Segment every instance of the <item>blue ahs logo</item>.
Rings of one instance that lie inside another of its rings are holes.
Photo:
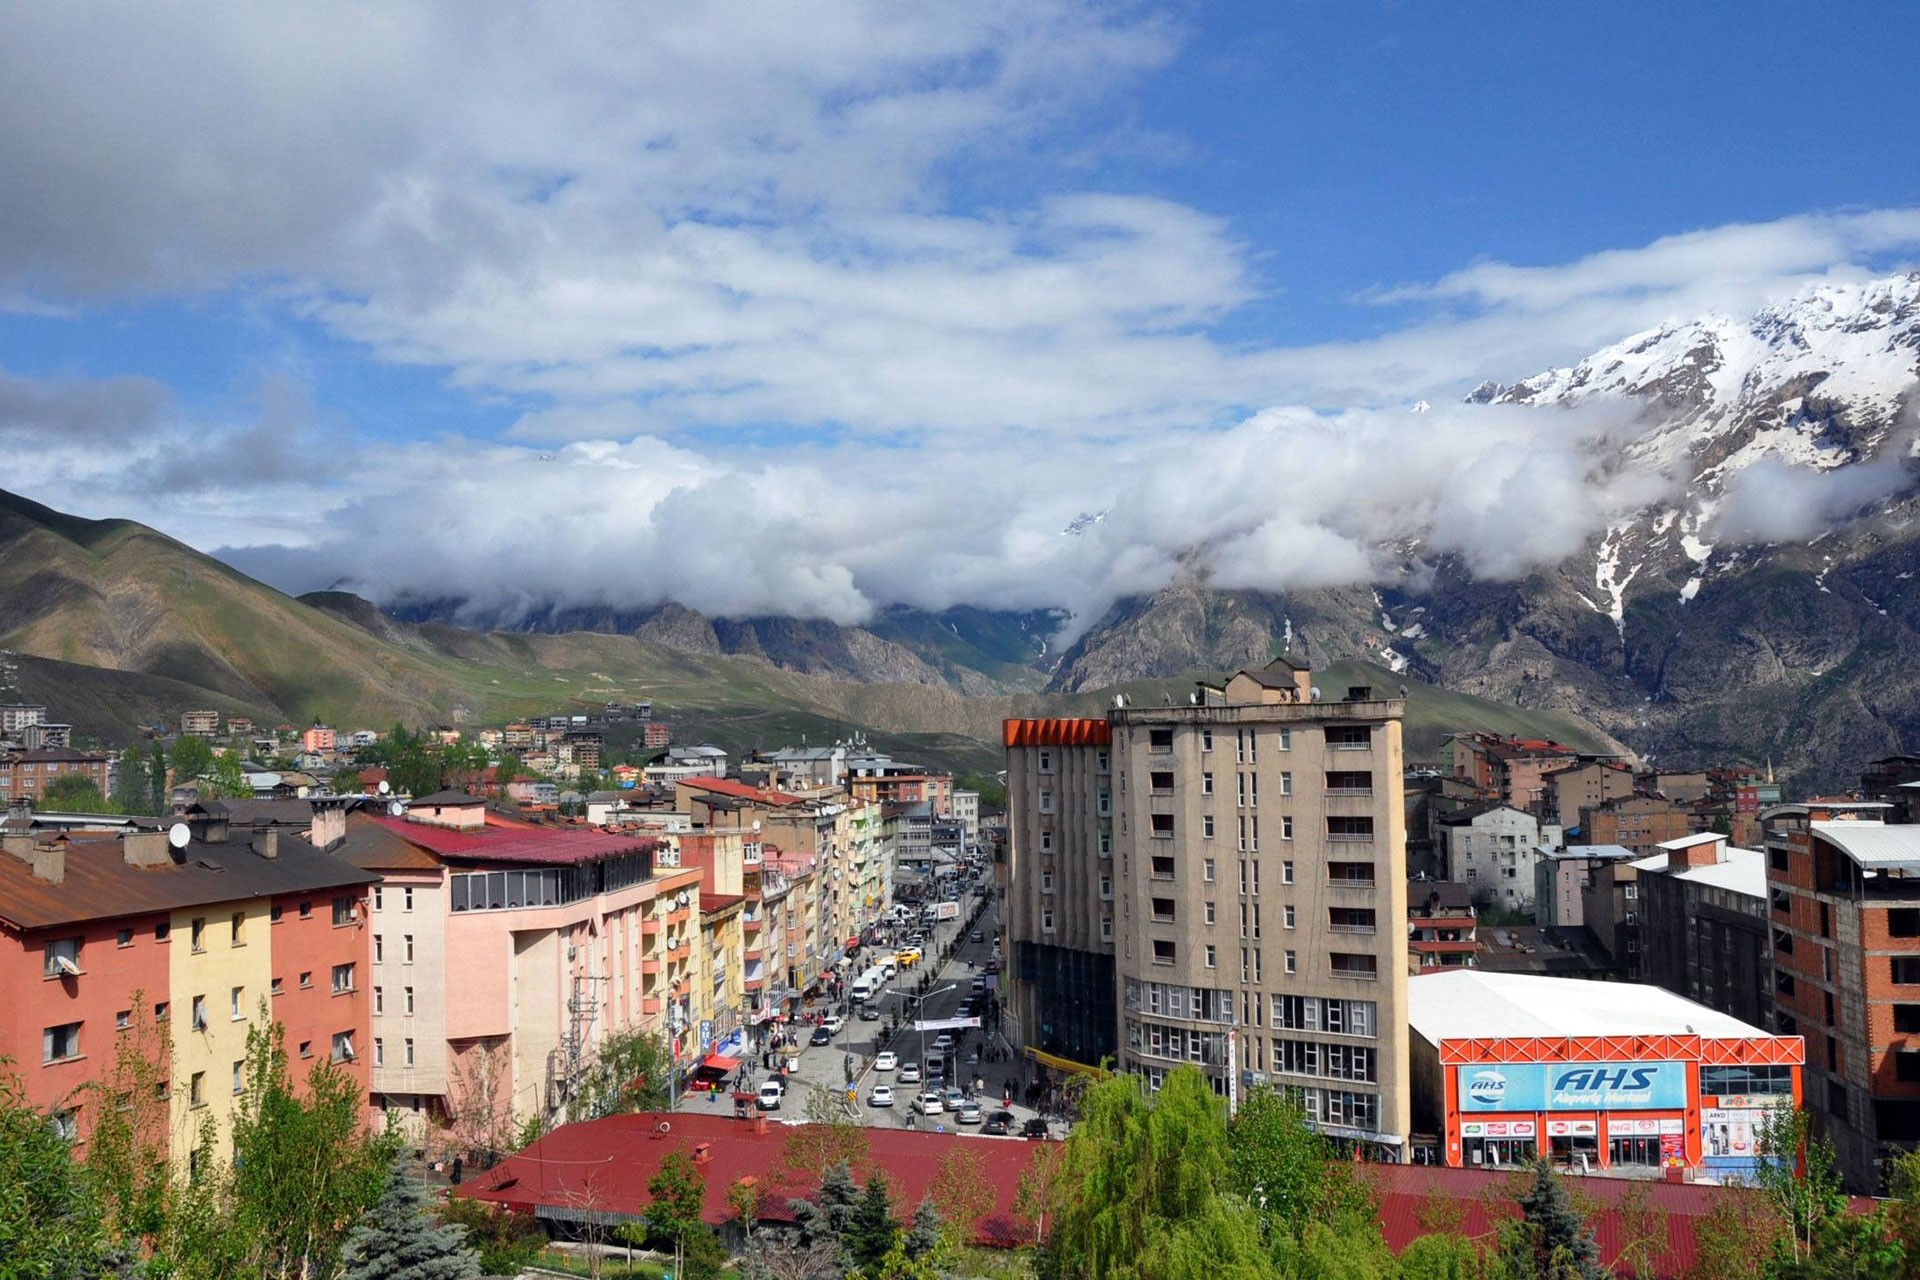
[[[1507,1077],[1497,1070],[1485,1069],[1476,1072],[1469,1077],[1466,1088],[1469,1098],[1477,1103],[1488,1106],[1497,1106],[1505,1099],[1508,1083]]]
[[[1563,1072],[1555,1080],[1554,1088],[1556,1092],[1617,1091],[1648,1091],[1652,1089],[1658,1073],[1654,1066],[1598,1068],[1577,1068]]]

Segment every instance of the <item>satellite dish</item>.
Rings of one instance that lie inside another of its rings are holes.
[[[378,784],[377,790],[380,795],[386,795],[390,793],[391,787],[388,781],[383,779]]]
[[[756,834],[760,833],[762,829],[762,821],[755,819],[752,824],[752,831]]]
[[[678,905],[683,907],[688,905],[689,901],[689,896],[686,890],[682,890],[678,895]]]
[[[1317,702],[1321,700],[1322,692],[1318,686],[1312,686],[1310,689],[1310,701]]]
[[[388,814],[393,817],[400,817],[404,815],[405,811],[405,806],[398,800],[390,801],[387,807]]]
[[[185,849],[191,838],[191,831],[187,824],[176,822],[168,828],[168,842],[173,849]]]

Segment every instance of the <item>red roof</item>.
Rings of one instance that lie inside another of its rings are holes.
[[[1004,746],[1009,747],[1108,745],[1111,740],[1111,729],[1107,720],[1090,718],[1050,718],[1046,719],[1008,719],[1004,721]]]
[[[700,895],[700,901],[703,914],[708,914],[745,902],[745,895],[725,894],[703,891]]]
[[[810,1196],[817,1190],[817,1176],[792,1172],[783,1160],[789,1138],[800,1127],[770,1122],[765,1133],[756,1133],[754,1124],[725,1114],[682,1113],[625,1115],[564,1126],[459,1189],[457,1193],[525,1211],[544,1206],[563,1211],[588,1209],[637,1216],[649,1202],[646,1186],[669,1154],[678,1150],[694,1157],[696,1144],[707,1143],[710,1160],[698,1166],[706,1187],[703,1218],[717,1226],[735,1217],[726,1199],[728,1189],[745,1176],[754,1176],[762,1192],[762,1219],[792,1221],[788,1200]],[[1033,1240],[1033,1232],[1013,1212],[1019,1182],[1039,1144],[1024,1140],[882,1128],[861,1129],[868,1140],[871,1164],[854,1172],[863,1182],[872,1168],[884,1171],[896,1207],[905,1217],[927,1194],[946,1155],[959,1147],[976,1156],[996,1198],[995,1208],[975,1223],[978,1241],[1008,1246]]]
[[[679,785],[760,803],[774,807],[789,807],[804,804],[803,798],[789,793],[758,788],[735,780],[703,776],[677,780]]]
[[[1363,1170],[1378,1190],[1383,1231],[1389,1247],[1397,1254],[1428,1230],[1420,1225],[1424,1203],[1434,1194],[1456,1202],[1463,1215],[1459,1229],[1470,1238],[1488,1239],[1502,1217],[1518,1217],[1517,1195],[1529,1174],[1411,1165],[1378,1165]],[[1655,1275],[1676,1280],[1691,1274],[1695,1261],[1694,1225],[1737,1189],[1701,1184],[1585,1176],[1568,1180],[1598,1208],[1587,1220],[1594,1232],[1602,1262],[1610,1267],[1616,1263],[1623,1243],[1617,1206],[1633,1187],[1645,1187],[1649,1209],[1666,1217],[1667,1240],[1655,1253]],[[1869,1212],[1873,1202],[1856,1196],[1850,1203],[1854,1212]]]
[[[497,830],[460,830],[432,826],[389,816],[371,816],[371,820],[411,843],[436,854],[474,860],[564,865],[591,861],[658,846],[658,841],[626,835],[504,824]]]

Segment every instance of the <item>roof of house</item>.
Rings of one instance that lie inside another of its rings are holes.
[[[1453,881],[1409,880],[1407,888],[1408,913],[1417,915],[1435,907],[1443,910],[1470,911],[1473,905],[1470,891],[1465,884]]]
[[[397,834],[365,813],[351,813],[346,817],[346,838],[331,850],[334,855],[359,867],[375,870],[422,870],[438,868],[442,863],[432,853]]]
[[[393,817],[369,815],[367,819],[408,842],[444,858],[480,862],[513,862],[546,865],[567,865],[590,862],[659,846],[657,841],[628,834],[523,825],[490,825],[477,831],[437,827]]]
[[[1729,845],[1725,847],[1723,860],[1704,866],[1669,870],[1669,855],[1664,853],[1637,860],[1631,864],[1639,872],[1664,874],[1674,879],[1723,889],[1763,900],[1767,895],[1767,872],[1765,853]]]
[[[266,858],[244,839],[212,844],[192,839],[182,851],[182,860],[145,868],[127,864],[117,834],[65,836],[64,877],[58,884],[36,878],[27,862],[9,854],[0,854],[0,917],[24,929],[151,914],[195,906],[359,886],[374,882],[379,877],[346,861],[291,840],[279,840],[277,858]]]
[[[97,763],[109,761],[112,757],[104,753],[85,752],[67,747],[44,746],[20,752],[9,753],[5,759],[20,763],[41,763],[54,762],[77,763]]]
[[[1656,847],[1668,850],[1679,850],[1702,844],[1715,842],[1726,838],[1717,832],[1701,832],[1661,842]]]
[[[457,1189],[455,1193],[523,1210],[544,1207],[561,1215],[586,1210],[636,1217],[650,1201],[646,1188],[668,1155],[678,1151],[697,1158],[696,1146],[706,1144],[709,1161],[695,1165],[705,1187],[703,1219],[717,1226],[736,1216],[727,1201],[727,1190],[749,1174],[757,1180],[763,1220],[792,1221],[791,1201],[817,1192],[818,1175],[789,1169],[785,1157],[798,1126],[770,1122],[760,1134],[753,1123],[725,1115],[679,1112],[630,1114],[564,1126]],[[994,1207],[975,1222],[976,1240],[1004,1246],[1032,1241],[1033,1229],[1018,1220],[1013,1207],[1020,1182],[1041,1143],[931,1131],[939,1118],[925,1130],[861,1129],[869,1154],[854,1171],[863,1182],[874,1168],[884,1171],[896,1205],[914,1205],[924,1199],[950,1153],[960,1150],[977,1159],[980,1179],[994,1193]]]
[[[1636,851],[1617,844],[1599,845],[1571,845],[1558,849],[1541,848],[1536,851],[1540,856],[1554,860],[1612,861],[1632,859],[1637,856]]]
[[[736,780],[703,776],[697,776],[679,780],[678,785],[775,807],[792,807],[805,803],[804,798],[790,793],[755,787]]]
[[[1470,1038],[1696,1035],[1714,1039],[1740,1039],[1768,1036],[1765,1031],[1651,985],[1464,969],[1411,977],[1407,984],[1408,1024],[1429,1043]]]
[[[463,791],[455,789],[444,789],[428,795],[415,798],[411,803],[415,805],[425,805],[446,807],[484,806],[485,798],[471,795]]]
[[[1920,825],[1887,825],[1877,822],[1857,821],[1815,821],[1810,824],[1812,833],[1837,847],[1857,864],[1865,869],[1920,869]]]

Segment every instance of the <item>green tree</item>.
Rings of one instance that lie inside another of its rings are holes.
[[[884,1177],[877,1172],[868,1179],[862,1196],[853,1211],[845,1237],[845,1245],[848,1256],[853,1265],[863,1270],[876,1267],[894,1250],[900,1235],[899,1224],[894,1220],[892,1200]]]
[[[1228,1187],[1255,1208],[1269,1241],[1283,1235],[1298,1240],[1309,1223],[1339,1222],[1347,1230],[1377,1230],[1377,1213],[1369,1195],[1354,1177],[1352,1162],[1335,1160],[1331,1144],[1309,1126],[1305,1112],[1289,1096],[1269,1088],[1254,1088],[1227,1125]]]
[[[90,1180],[73,1158],[69,1143],[55,1132],[47,1115],[28,1102],[21,1079],[10,1071],[11,1063],[0,1059],[0,1278],[7,1280],[77,1280],[91,1275],[106,1237],[103,1208]]]
[[[1530,1181],[1518,1198],[1523,1217],[1502,1226],[1501,1258],[1510,1280],[1611,1280],[1608,1271],[1599,1263],[1597,1243],[1559,1176],[1545,1160],[1534,1161]]]
[[[1118,1075],[1093,1087],[1086,1096],[1080,1121],[1067,1141],[1062,1168],[1048,1199],[1052,1222],[1035,1267],[1042,1280],[1095,1275],[1123,1280],[1251,1280],[1269,1273],[1254,1212],[1227,1188],[1227,1139],[1223,1105],[1197,1068],[1183,1067],[1167,1075],[1158,1093],[1150,1098],[1138,1078]]]
[[[976,1148],[968,1144],[954,1144],[940,1160],[927,1191],[942,1225],[945,1243],[951,1250],[973,1244],[979,1219],[994,1209],[996,1194],[983,1157]]]
[[[547,1242],[544,1234],[532,1218],[500,1209],[484,1201],[466,1197],[451,1197],[439,1209],[441,1221],[456,1224],[465,1230],[468,1243],[476,1250],[481,1270],[488,1275],[515,1275],[534,1263]]]
[[[213,751],[204,739],[194,735],[181,735],[175,742],[169,755],[169,763],[177,783],[185,783],[199,778],[210,770],[213,764]]]
[[[137,746],[130,746],[121,754],[112,799],[120,812],[130,814],[152,813],[153,788],[146,754]]]
[[[86,1149],[85,1169],[100,1196],[107,1229],[115,1243],[134,1249],[150,1249],[164,1233],[171,1208],[171,1183],[169,1173],[169,1104],[166,1098],[170,1045],[166,1025],[154,1019],[141,990],[132,994],[129,1024],[115,1036],[113,1061],[103,1076],[83,1088],[93,1122]]]
[[[296,1090],[289,1073],[282,1026],[269,1018],[264,1007],[248,1037],[243,1096],[234,1119],[232,1164],[228,1173],[227,1206],[232,1225],[245,1241],[249,1271],[270,1279],[331,1275],[345,1232],[384,1192],[399,1141],[396,1132],[369,1133],[363,1123],[364,1092],[353,1078],[324,1060],[309,1073],[304,1090]]]
[[[1473,1242],[1457,1232],[1436,1232],[1417,1236],[1397,1258],[1398,1274],[1408,1280],[1486,1280],[1490,1270],[1487,1260]]]
[[[1805,1262],[1812,1254],[1825,1224],[1845,1212],[1845,1199],[1831,1141],[1812,1130],[1806,1111],[1775,1107],[1762,1127],[1756,1144],[1761,1161],[1757,1180],[1774,1202],[1786,1224],[1785,1260],[1791,1263]]]
[[[819,1190],[812,1200],[797,1199],[790,1202],[802,1244],[806,1245],[829,1244],[839,1257],[844,1251],[846,1234],[861,1192],[847,1163],[843,1161],[830,1165],[822,1176]]]
[[[216,796],[227,798],[251,798],[253,792],[239,755],[231,751],[224,751],[215,756],[209,778]]]
[[[147,811],[156,816],[163,816],[171,813],[170,793],[167,755],[158,741],[151,744],[147,777],[151,792],[151,806]]]
[[[929,1260],[935,1256],[942,1242],[941,1224],[938,1212],[931,1199],[923,1199],[915,1211],[910,1228],[905,1235],[903,1245],[906,1256],[913,1260]]]
[[[390,1170],[386,1189],[377,1203],[363,1215],[348,1234],[340,1255],[345,1265],[343,1280],[469,1280],[480,1275],[479,1258],[466,1242],[466,1231],[460,1226],[436,1222],[427,1211],[432,1198],[425,1187],[407,1176],[397,1162]]]
[[[1777,1206],[1765,1192],[1740,1188],[1728,1188],[1715,1196],[1711,1210],[1694,1224],[1695,1264],[1691,1280],[1744,1280],[1763,1275],[1784,1245],[1785,1227]]]
[[[717,1234],[702,1218],[706,1187],[692,1160],[683,1150],[669,1154],[648,1184],[650,1201],[637,1230],[623,1227],[623,1232],[630,1240],[637,1234],[645,1243],[671,1248],[676,1256],[675,1274],[702,1280],[718,1275],[726,1256]]]
[[[668,1087],[672,1065],[667,1043],[659,1033],[636,1030],[610,1035],[599,1047],[568,1107],[571,1118],[579,1120],[643,1111],[665,1110],[669,1102]]]
[[[76,813],[100,813],[113,811],[95,782],[83,774],[69,773],[56,777],[43,788],[40,794],[41,806],[46,809]]]

